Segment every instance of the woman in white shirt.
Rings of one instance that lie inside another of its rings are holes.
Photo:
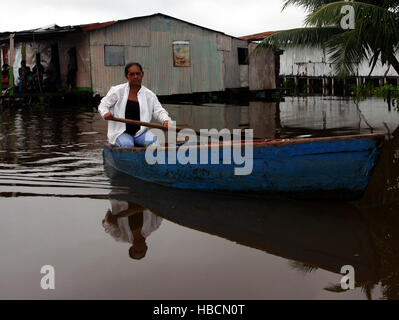
[[[125,76],[128,82],[123,84],[112,87],[104,98],[102,99],[98,109],[103,119],[108,120],[108,140],[110,144],[125,148],[131,148],[135,146],[148,146],[156,142],[156,136],[149,131],[147,127],[132,125],[114,121],[110,121],[115,117],[141,121],[146,122],[150,122],[152,118],[162,123],[166,128],[171,120],[167,111],[161,105],[156,95],[150,90],[142,85],[142,81],[144,74],[142,67],[139,63],[128,63],[125,68]]]

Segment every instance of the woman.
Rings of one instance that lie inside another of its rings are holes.
[[[136,120],[146,122],[150,122],[152,117],[167,127],[171,119],[166,110],[162,107],[154,93],[142,85],[142,81],[144,74],[142,67],[139,63],[128,63],[125,68],[125,76],[128,82],[111,88],[108,93],[101,101],[99,107],[99,111],[104,120],[111,120],[115,117]],[[108,139],[110,144],[125,148],[131,148],[135,146],[148,146],[156,142],[156,137],[149,131],[147,127],[132,125],[114,121],[109,121],[108,126]]]

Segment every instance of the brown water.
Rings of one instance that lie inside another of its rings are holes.
[[[365,195],[360,201],[349,203],[312,202],[263,199],[255,196],[244,196],[175,190],[138,181],[107,169],[105,175],[102,159],[102,150],[106,137],[106,124],[93,110],[52,108],[14,109],[3,108],[0,117],[0,284],[0,299],[368,299],[399,299],[399,111],[389,109],[383,100],[370,99],[357,106],[346,99],[310,98],[288,98],[282,103],[251,102],[246,106],[206,105],[165,105],[178,125],[195,128],[254,128],[256,137],[281,137],[337,135],[376,131],[389,132],[381,160]],[[128,227],[139,225],[146,234],[147,253],[142,260],[129,258],[129,231],[121,232],[114,228],[104,229],[103,220],[113,221],[107,211],[111,208],[126,214],[115,222]],[[356,289],[340,292],[341,268],[351,264],[356,270]],[[55,290],[42,290],[40,284],[43,275],[40,271],[45,264],[55,268]]]

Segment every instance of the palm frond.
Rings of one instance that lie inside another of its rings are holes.
[[[369,77],[370,77],[374,70],[380,56],[381,52],[381,50],[375,50],[374,48],[372,57],[370,58],[369,65],[371,68],[370,72],[368,76]]]
[[[381,2],[372,1],[356,2],[336,1],[336,2],[326,5],[309,16],[306,20],[306,24],[318,27],[335,25],[339,27],[342,17],[341,8],[345,5],[349,5],[354,7],[355,17],[355,33],[348,29],[343,37],[335,37],[326,45],[330,47],[333,57],[333,62],[337,63],[336,67],[340,74],[343,75],[354,70],[351,66],[358,64],[360,59],[368,59],[372,68],[372,72],[380,56],[383,65],[391,63],[390,54],[399,44],[399,18],[398,14],[381,6]],[[384,1],[385,5],[396,5],[398,1]],[[357,38],[350,35],[356,34]],[[348,62],[352,59],[352,63]]]
[[[265,48],[271,48],[276,50],[285,48],[290,47],[324,47],[324,44],[333,36],[344,32],[344,30],[338,28],[332,27],[334,28],[300,28],[282,31],[278,33],[276,33],[265,39],[254,49],[254,54],[256,54]]]
[[[335,2],[335,0],[285,0],[283,4],[283,6],[282,11],[286,9],[289,6],[295,5],[296,6],[302,7],[307,11],[312,11],[316,10],[329,3]]]
[[[305,21],[307,27],[280,32],[269,37],[263,41],[257,46],[252,54],[256,54],[265,48],[280,49],[292,47],[312,47],[327,48],[330,58],[339,76],[343,76],[354,73],[355,66],[365,60],[369,61],[372,73],[378,61],[393,66],[399,73],[399,62],[394,54],[399,50],[399,0],[359,0],[354,2],[327,0],[283,0],[283,10],[292,5],[303,7],[309,13]],[[342,30],[341,22],[344,15],[341,11],[343,7],[349,5],[354,8],[355,30]]]
[[[356,2],[336,1],[322,7],[308,16],[305,21],[306,25],[319,27],[332,25],[339,26],[343,17],[341,10],[343,6],[349,5],[353,7],[355,12],[355,20],[356,24],[361,23],[362,26],[366,26],[369,28],[377,29],[386,34],[391,34],[396,33],[397,29],[399,26],[399,18],[397,14],[388,10],[385,8],[377,5],[360,2]]]
[[[326,44],[328,48],[328,54],[330,55],[330,59],[334,66],[336,72],[338,76],[346,76],[355,73],[355,67],[360,64],[363,60],[368,58],[368,55],[370,50],[367,44],[363,42],[359,41],[359,33],[356,29],[354,30],[350,30],[329,39]]]
[[[399,1],[397,0],[375,0],[374,3],[378,5],[391,10],[392,11],[396,11],[396,13],[399,9]]]

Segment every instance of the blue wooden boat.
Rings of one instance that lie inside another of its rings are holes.
[[[165,153],[166,164],[148,164],[145,158],[145,148],[133,148],[129,149],[113,147],[109,144],[105,146],[103,153],[105,163],[120,171],[137,178],[159,184],[177,188],[198,190],[219,191],[258,192],[298,195],[312,198],[335,197],[350,199],[358,198],[362,195],[368,185],[379,157],[384,139],[384,134],[363,134],[359,135],[300,139],[264,140],[254,140],[252,144],[253,148],[253,169],[251,175],[235,175],[234,170],[237,166],[233,162],[229,164],[223,164],[222,159],[223,153],[222,144],[218,144],[220,164],[210,164],[210,152],[208,164],[168,164],[168,151],[176,150],[176,146],[162,147],[156,152]],[[194,145],[189,147],[198,150],[207,146]],[[235,143],[231,141],[230,148]],[[200,163],[198,151],[198,163]]]

